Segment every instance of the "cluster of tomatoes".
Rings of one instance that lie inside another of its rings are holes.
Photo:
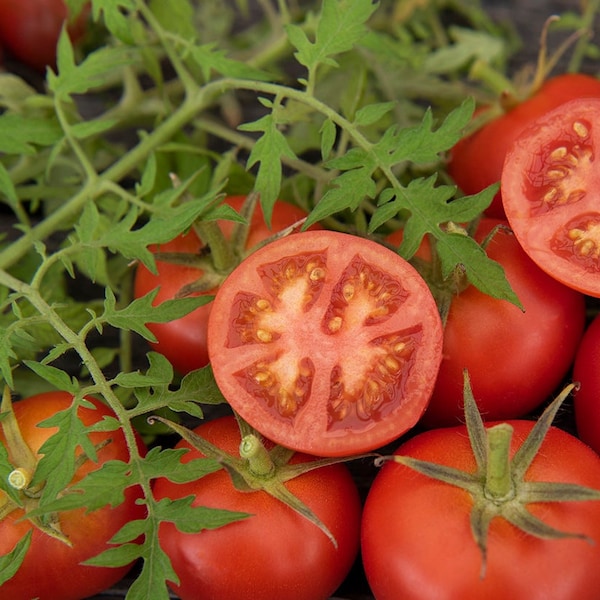
[[[205,257],[200,239],[193,230],[156,249],[158,273],[137,267],[134,293],[139,298],[158,288],[156,304],[182,292],[214,295],[215,299],[177,321],[148,324],[156,338],[154,349],[165,355],[181,375],[210,364],[220,389],[235,412],[265,438],[267,466],[248,461],[255,492],[237,490],[225,469],[183,485],[159,478],[153,487],[156,499],[194,496],[194,504],[249,513],[251,518],[198,534],[181,533],[172,523],[162,523],[160,538],[180,581],[172,587],[181,598],[229,599],[246,597],[293,600],[325,600],[338,589],[359,557],[376,600],[451,598],[595,599],[600,588],[600,504],[596,499],[562,502],[535,500],[530,511],[540,523],[540,536],[522,535],[517,519],[495,518],[485,530],[486,573],[481,577],[482,548],[473,539],[472,508],[480,496],[390,460],[376,476],[364,499],[345,461],[380,451],[410,432],[394,453],[476,475],[478,459],[464,424],[465,372],[485,423],[507,422],[514,430],[511,458],[524,446],[534,422],[522,418],[539,409],[570,378],[580,384],[573,397],[577,436],[552,427],[523,476],[526,482],[553,482],[600,490],[600,317],[589,318],[590,299],[600,297],[600,211],[597,207],[594,161],[600,137],[595,128],[600,112],[600,80],[582,75],[565,75],[548,81],[534,95],[460,142],[450,155],[448,170],[464,193],[476,192],[501,180],[500,192],[473,234],[502,266],[522,306],[491,298],[468,284],[456,290],[443,317],[423,273],[392,250],[396,236],[377,241],[314,227],[301,232],[302,210],[278,201],[268,228],[259,205],[255,208],[229,273],[209,272],[218,286],[194,287],[207,273],[196,259]],[[70,547],[37,526],[22,570],[1,587],[6,598],[38,597],[41,579],[56,598],[73,599],[97,593],[119,580],[129,570],[86,566],[82,562],[106,549],[114,533],[131,520],[144,517],[138,493],[131,487],[121,505],[61,518],[59,530],[71,541]],[[15,402],[14,414],[24,441],[34,455],[53,431],[37,423],[71,406],[70,394],[58,392]],[[242,432],[233,415],[201,423],[195,433],[230,454],[238,456]],[[127,460],[127,443],[118,432],[95,432],[91,443],[99,446],[97,463],[83,462],[76,478],[112,459]],[[29,36],[13,27],[4,31],[12,2],[0,3],[0,40],[9,51],[39,69],[48,64],[48,51],[41,49],[44,58],[20,55],[19,43]],[[0,556],[8,553],[33,526],[15,509],[0,522]],[[319,526],[268,492],[277,479],[317,520]],[[95,410],[81,406],[79,417],[88,426],[110,413],[102,404],[94,400]],[[30,577],[49,555],[66,569],[39,569],[39,576]],[[418,256],[426,265],[434,261],[435,249],[424,244]],[[245,206],[246,197],[227,197],[226,202],[238,212]],[[273,460],[277,446],[295,451],[286,461]],[[197,458],[201,452],[183,440],[177,447],[190,449],[182,460]],[[492,501],[496,503],[527,501],[517,495]],[[232,221],[219,224],[225,236],[232,236]],[[565,539],[545,539],[565,530]],[[301,474],[288,478],[291,466]]]

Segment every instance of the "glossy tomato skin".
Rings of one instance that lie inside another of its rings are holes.
[[[600,584],[600,505],[599,501],[529,504],[529,510],[545,522],[563,531],[582,532],[591,537],[595,544],[579,539],[542,540],[521,532],[501,518],[492,519],[488,540],[487,567],[484,579],[480,579],[481,554],[473,538],[469,519],[472,506],[471,496],[464,490],[436,481],[396,463],[385,464],[376,477],[366,499],[363,515],[361,546],[364,569],[376,600],[429,600],[436,598],[447,600],[563,600],[597,600]],[[600,458],[573,435],[552,427],[527,473],[526,480],[568,482],[600,489]],[[477,469],[465,427],[459,426],[427,431],[416,436],[398,448],[397,453],[473,472]],[[521,444],[534,423],[525,421],[509,421],[514,428],[513,451]]]
[[[526,415],[549,398],[560,384],[571,366],[585,326],[585,296],[559,283],[542,271],[526,254],[510,231],[503,229],[496,233],[486,249],[490,257],[502,265],[508,280],[524,307],[524,311],[507,301],[494,299],[470,285],[452,300],[444,331],[443,357],[432,396],[421,422],[427,428],[456,425],[463,420],[463,370],[468,370],[475,399],[484,420],[514,419]],[[481,240],[498,224],[507,225],[504,220],[482,219],[476,237]]]
[[[462,191],[466,194],[474,194],[500,181],[506,154],[522,130],[545,113],[570,100],[581,97],[600,97],[600,79],[584,74],[563,74],[547,80],[536,93],[513,108],[487,123],[479,130],[458,142],[449,154],[448,172]],[[491,217],[504,218],[505,214],[500,191],[486,212]]]
[[[208,363],[207,340],[207,322],[213,303],[209,303],[199,307],[184,317],[165,323],[150,323],[146,325],[156,337],[157,342],[151,343],[153,349],[167,357],[179,374],[186,374],[196,369],[203,367]],[[204,271],[194,267],[157,261],[158,274],[154,275],[144,265],[139,265],[136,271],[134,282],[134,294],[137,299],[158,287],[159,291],[154,300],[155,305],[174,298],[182,287],[199,279]],[[251,248],[306,216],[305,212],[295,206],[282,202],[277,202],[274,208],[270,229],[266,225],[260,205],[257,206],[252,219],[246,244],[247,249]],[[154,249],[163,252],[176,252],[196,254],[201,250],[202,244],[196,233],[192,231]],[[239,212],[245,200],[245,196],[233,196],[224,200]],[[230,235],[233,225],[233,221],[222,221],[221,226],[226,235]],[[205,292],[209,295],[213,295],[216,289]]]
[[[208,338],[210,360],[217,384],[232,407],[248,422],[268,438],[294,450],[320,456],[345,456],[371,451],[398,438],[419,420],[429,399],[441,358],[442,331],[440,315],[430,290],[418,272],[396,253],[371,240],[332,231],[305,231],[274,242],[258,250],[240,264],[219,289],[209,321]]]
[[[54,67],[56,62],[56,50],[58,41],[63,25],[68,19],[68,9],[63,0],[1,0],[0,5],[0,44],[8,50],[18,59],[29,66],[43,72],[47,66]],[[71,39],[75,43],[82,38],[86,30],[90,9],[87,5],[74,22],[69,25],[68,29]]]
[[[101,592],[120,580],[129,570],[132,565],[116,568],[88,566],[79,564],[114,546],[107,543],[119,529],[131,520],[145,518],[146,508],[135,503],[142,493],[136,488],[130,487],[125,490],[125,501],[114,508],[107,506],[86,514],[83,508],[60,513],[60,522],[63,533],[71,540],[72,547],[43,533],[26,520],[19,521],[23,511],[16,510],[0,521],[0,555],[7,554],[29,530],[33,530],[32,543],[18,572],[0,587],[2,597],[12,600],[78,600]],[[56,428],[36,427],[38,423],[69,407],[72,402],[72,396],[65,392],[56,391],[40,394],[15,402],[14,409],[23,437],[33,451],[37,452],[45,440],[54,432]],[[99,464],[112,460],[129,461],[129,453],[125,440],[120,431],[91,433],[90,438],[95,445],[109,439],[113,440],[98,451]],[[85,425],[91,425],[114,413],[97,400],[90,399],[95,409],[84,407],[78,408],[78,416]],[[79,468],[73,481],[78,481],[88,472],[98,468],[98,464],[88,461]],[[0,443],[6,442],[0,430]],[[139,449],[144,452],[143,444],[139,441]]]
[[[154,488],[156,498],[179,498],[194,495],[193,506],[204,506],[250,513],[250,517],[213,530],[206,530],[196,534],[182,534],[169,522],[162,523],[159,534],[161,545],[169,557],[180,580],[180,586],[171,586],[182,600],[238,600],[244,598],[261,600],[326,600],[344,580],[356,558],[359,544],[361,503],[356,486],[346,466],[340,463],[310,471],[287,482],[286,487],[312,510],[330,530],[338,544],[337,550],[329,538],[315,525],[263,491],[241,492],[234,488],[229,475],[223,469],[189,484],[175,484],[163,479],[157,480]],[[195,430],[199,435],[237,457],[240,440],[239,428],[234,417],[226,416],[202,424]],[[291,462],[303,462],[315,459],[306,455],[295,454]],[[185,462],[202,455],[193,449],[181,458]],[[191,448],[183,440],[176,448]]]
[[[578,348],[573,367],[573,380],[580,383],[580,388],[575,392],[574,401],[574,412],[578,437],[600,454],[600,316],[596,316],[589,324]]]
[[[600,176],[595,162],[600,144],[600,130],[597,126],[600,115],[600,98],[579,98],[545,114],[522,131],[507,155],[502,176],[503,202],[507,218],[519,242],[530,257],[544,270],[557,280],[587,295],[600,297],[600,218],[599,202]]]

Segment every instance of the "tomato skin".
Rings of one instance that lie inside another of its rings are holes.
[[[183,375],[205,366],[208,362],[207,341],[207,322],[213,303],[209,303],[199,307],[184,317],[165,323],[148,323],[147,327],[158,340],[150,344],[152,348],[169,359],[176,371]],[[204,274],[202,270],[187,266],[157,261],[158,274],[155,275],[142,265],[137,266],[134,282],[134,296],[138,298],[158,287],[159,291],[154,300],[154,306],[174,298],[182,287],[199,279]],[[303,210],[283,202],[277,202],[274,207],[270,230],[266,225],[260,205],[257,206],[252,218],[246,245],[247,250],[306,216]],[[194,230],[190,232],[151,250],[165,252],[198,253],[203,245]],[[224,201],[238,211],[241,209],[246,196],[231,196]],[[230,221],[221,221],[221,229],[229,236],[234,224]],[[213,295],[217,289],[206,291],[206,295]]]
[[[56,63],[56,48],[63,24],[68,18],[68,10],[63,0],[1,0],[0,5],[0,43],[18,59],[29,66],[39,71],[44,71],[47,66],[54,67]],[[69,25],[68,30],[73,43],[77,43],[85,34],[90,9],[87,4],[75,21]]]
[[[467,491],[431,479],[397,463],[388,462],[378,473],[368,494],[363,513],[361,544],[364,569],[376,600],[430,600],[437,597],[446,600],[547,600],[596,600],[600,586],[600,572],[597,568],[600,553],[600,501],[529,504],[528,509],[545,522],[563,531],[582,532],[591,537],[595,545],[579,539],[542,540],[521,532],[501,518],[492,519],[488,540],[487,568],[484,580],[480,578],[481,554],[474,540],[469,519],[473,501]],[[527,472],[526,480],[568,482],[600,488],[600,459],[594,452],[573,436],[553,426]],[[475,472],[476,466],[465,427],[458,426],[427,431],[416,436],[399,447],[395,453]],[[509,421],[514,428],[512,453],[517,449],[533,426],[533,421]]]
[[[544,114],[570,100],[581,97],[600,97],[600,79],[584,74],[570,73],[559,75],[547,80],[536,93],[507,112],[486,124],[480,129],[457,143],[451,151],[448,164],[448,172],[462,191],[468,195],[474,194],[500,181],[505,157],[514,142],[522,130]],[[487,216],[504,219],[505,214],[500,190],[486,211]]]
[[[122,578],[132,566],[110,568],[80,565],[80,563],[111,547],[107,542],[124,525],[131,520],[145,518],[146,508],[135,503],[141,496],[141,491],[133,487],[125,489],[125,501],[114,508],[107,506],[86,514],[83,508],[60,513],[61,529],[73,543],[71,547],[43,533],[26,520],[18,521],[23,514],[21,510],[16,510],[0,521],[0,555],[7,554],[28,531],[33,529],[32,542],[23,562],[17,573],[1,586],[2,597],[14,600],[30,600],[35,597],[41,600],[79,600],[107,589]],[[23,437],[36,454],[43,443],[57,429],[37,427],[38,423],[69,407],[72,402],[72,396],[64,391],[42,393],[16,402],[13,406]],[[120,431],[91,433],[90,438],[95,445],[107,439],[113,441],[98,451],[98,463],[86,462],[77,471],[73,481],[78,481],[88,472],[97,469],[99,465],[110,460],[128,461],[129,454],[125,439]],[[88,399],[97,408],[80,407],[77,414],[84,424],[90,425],[114,414],[105,405],[94,399]],[[0,429],[0,443],[6,443]],[[140,449],[144,451],[142,442],[138,441]]]
[[[596,316],[588,326],[578,348],[573,367],[573,380],[580,383],[580,388],[574,393],[574,410],[577,433],[579,438],[593,448],[600,455],[600,316]]]
[[[291,449],[319,456],[345,456],[367,452],[398,438],[418,421],[429,399],[441,357],[442,330],[440,315],[430,290],[416,270],[396,253],[369,239],[332,231],[305,231],[274,242],[252,254],[238,266],[219,289],[209,321],[208,339],[210,360],[217,384],[233,409],[266,437]]]
[[[171,586],[182,600],[238,600],[242,598],[257,600],[326,600],[342,582],[350,570],[358,552],[361,505],[357,489],[346,466],[341,463],[310,471],[287,482],[286,487],[312,510],[330,530],[338,544],[337,550],[323,532],[309,521],[263,491],[241,492],[234,488],[229,476],[224,469],[189,484],[175,484],[165,479],[156,480],[154,489],[156,498],[180,498],[194,495],[193,505],[235,510],[252,514],[247,519],[195,534],[182,534],[169,522],[162,523],[159,533],[160,543],[169,557],[180,580],[180,586]],[[204,438],[236,457],[241,438],[235,417],[225,416],[202,424],[194,430]],[[182,459],[184,463],[202,455],[192,448]],[[311,456],[295,454],[290,462],[303,462],[313,460]],[[175,448],[191,448],[185,441],[180,441]]]
[[[594,160],[600,146],[600,132],[596,126],[600,115],[600,98],[580,98],[566,103],[535,121],[520,134],[507,155],[502,176],[503,202],[508,221],[523,248],[538,265],[557,280],[589,296],[600,297],[600,212],[598,208],[600,179]]]
[[[526,415],[550,397],[569,370],[585,327],[585,296],[557,282],[541,270],[525,253],[514,236],[506,229],[497,232],[486,249],[490,257],[502,265],[508,280],[524,307],[524,312],[509,302],[495,299],[470,286],[453,298],[445,326],[443,356],[431,400],[420,423],[427,428],[456,425],[463,420],[463,370],[468,370],[475,399],[484,420],[514,419]],[[507,222],[487,218],[482,220],[475,237],[481,241],[494,226]]]

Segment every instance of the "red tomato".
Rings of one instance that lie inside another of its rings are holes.
[[[1,0],[0,5],[0,43],[19,60],[37,70],[44,71],[47,66],[54,67],[56,62],[56,50],[59,37],[63,26],[69,15],[67,7],[63,0]],[[68,29],[71,39],[75,43],[83,37],[87,27],[87,21],[90,10],[87,5],[74,22],[69,25]]]
[[[597,600],[600,581],[600,501],[527,504],[529,511],[548,524],[563,531],[583,533],[591,537],[595,544],[579,539],[543,540],[520,531],[502,518],[494,518],[490,525],[487,548],[487,567],[484,579],[480,578],[482,556],[472,534],[470,518],[474,498],[466,491],[435,480],[397,463],[389,462],[378,473],[368,494],[363,513],[361,544],[364,569],[374,595],[379,600],[430,600],[437,597],[446,600],[546,600]],[[600,489],[600,458],[573,435],[552,427],[524,477],[529,481],[569,482]],[[457,468],[473,474],[477,469],[465,426],[426,431],[414,437],[399,448],[396,453]],[[514,430],[511,451],[515,451],[532,428],[533,422],[511,421]]]
[[[522,247],[540,267],[562,283],[591,296],[600,297],[600,175],[594,161],[600,145],[600,131],[597,126],[600,115],[600,99],[584,98],[567,103],[545,115],[521,133],[507,156],[502,177],[503,201],[507,217]]]
[[[486,248],[488,255],[502,265],[508,280],[524,307],[524,312],[511,303],[487,296],[471,285],[453,299],[445,326],[443,356],[432,397],[421,423],[428,428],[458,424],[463,418],[463,370],[468,370],[474,395],[483,418],[489,420],[516,418],[527,414],[549,398],[568,372],[585,326],[585,299],[583,295],[555,281],[532,262],[509,231],[499,230]],[[505,221],[483,219],[475,237],[481,241],[494,226]]]
[[[181,375],[202,367],[208,363],[206,335],[208,316],[211,310],[212,302],[198,308],[182,318],[165,323],[151,323],[147,325],[158,341],[150,345],[166,357]],[[157,261],[158,275],[155,275],[142,265],[137,268],[134,284],[134,296],[138,298],[159,287],[159,291],[154,300],[155,305],[174,298],[183,286],[192,283],[202,277],[203,271],[197,268]],[[270,230],[265,223],[261,207],[257,206],[252,219],[246,244],[247,250],[306,216],[302,210],[292,205],[282,202],[276,202],[272,217],[272,226]],[[203,244],[192,229],[188,234],[180,236],[168,243],[151,249],[155,251],[199,254]],[[243,196],[227,197],[226,202],[239,212],[245,199]],[[222,221],[221,228],[229,236],[233,227],[233,221]],[[213,289],[205,293],[212,295],[217,290]]]
[[[458,142],[450,153],[448,171],[462,191],[466,194],[474,194],[500,181],[505,156],[521,131],[539,117],[567,101],[581,97],[600,97],[600,80],[592,76],[581,74],[563,74],[548,80],[530,97],[499,117],[491,121],[474,133]],[[500,191],[486,212],[489,216],[504,218],[504,211]]]
[[[269,439],[295,450],[321,456],[341,456],[372,450],[398,437],[417,422],[427,404],[440,361],[442,333],[440,316],[431,292],[417,271],[396,253],[371,240],[331,231],[309,231],[282,238],[253,253],[234,270],[217,293],[208,326],[209,355],[217,383],[227,400],[242,417]]]
[[[600,316],[596,316],[594,320],[590,323],[581,341],[576,354],[573,369],[573,380],[579,382],[580,386],[574,397],[574,411],[577,431],[579,438],[589,445],[600,454]]]
[[[131,520],[144,518],[146,508],[135,503],[142,493],[132,487],[125,490],[125,502],[113,508],[108,506],[86,514],[85,508],[60,513],[60,524],[62,531],[72,543],[72,547],[40,531],[27,520],[20,520],[24,513],[20,508],[10,513],[0,521],[0,555],[7,554],[28,531],[33,529],[33,538],[23,563],[15,575],[1,586],[2,597],[11,600],[30,600],[35,597],[41,600],[79,600],[103,591],[118,581],[126,574],[130,567],[111,568],[81,565],[81,563],[112,547],[108,542],[117,531]],[[24,439],[35,454],[45,441],[55,432],[57,428],[37,427],[38,423],[71,406],[72,395],[59,391],[39,394],[14,403],[14,411]],[[110,460],[129,461],[129,453],[125,440],[120,431],[90,434],[90,440],[96,445],[108,439],[113,440],[98,451],[98,464],[87,460],[77,471],[73,482],[79,481],[84,475]],[[85,425],[91,425],[113,414],[104,404],[90,399],[96,408],[80,407],[77,415]],[[5,444],[5,439],[0,428],[0,443]],[[0,501],[5,493],[0,490]]]
[[[182,600],[238,600],[244,598],[259,600],[325,600],[338,588],[350,570],[358,552],[361,504],[357,489],[347,467],[341,463],[309,471],[288,481],[285,486],[317,515],[337,540],[337,549],[321,529],[264,491],[241,492],[234,488],[229,474],[224,469],[187,484],[175,484],[165,479],[158,479],[155,484],[155,497],[175,499],[194,495],[194,505],[251,513],[249,518],[195,534],[180,533],[171,522],[162,522],[159,534],[160,542],[180,580],[180,586],[171,586]],[[237,456],[240,440],[239,428],[234,417],[228,416],[201,424],[195,431],[204,438],[231,454]],[[291,463],[315,460],[307,455],[294,454]],[[184,463],[202,455],[193,449],[182,457]],[[191,448],[184,440],[175,448]]]

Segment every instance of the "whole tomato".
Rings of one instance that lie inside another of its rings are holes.
[[[518,103],[499,116],[491,120],[475,132],[459,141],[449,153],[448,171],[464,194],[474,194],[500,181],[505,157],[508,151],[520,133],[535,120],[549,111],[570,100],[581,97],[600,97],[600,79],[590,75],[569,73],[556,76],[545,81],[542,86],[526,99]],[[505,217],[500,191],[486,212],[490,216],[500,218]]]
[[[285,504],[262,490],[244,492],[235,488],[229,474],[223,469],[190,483],[176,484],[162,478],[155,482],[154,492],[156,499],[194,497],[193,506],[203,506],[249,513],[249,517],[222,527],[193,534],[180,532],[171,522],[162,522],[159,533],[160,544],[169,557],[181,583],[170,586],[182,600],[274,600],[327,600],[342,582],[350,570],[358,552],[361,504],[357,489],[346,465],[338,463],[308,471],[287,481],[285,487],[306,505],[327,527],[337,542],[337,548],[322,530]],[[202,424],[194,430],[197,434],[232,455],[239,456],[240,434],[235,417],[225,416]],[[315,459],[306,455],[294,454],[289,464],[297,465]],[[185,462],[202,456],[196,449],[192,449],[181,458]],[[175,448],[192,448],[187,442],[181,441]]]
[[[507,301],[495,299],[469,285],[452,299],[444,330],[443,356],[430,402],[421,421],[426,428],[455,425],[462,421],[463,371],[468,370],[475,399],[485,420],[512,419],[526,415],[550,397],[570,369],[585,326],[585,296],[559,283],[544,272],[528,257],[503,221],[484,218],[481,222],[475,236],[480,242],[495,226],[502,225],[485,248],[488,255],[502,265],[508,280],[523,306],[523,310]]]
[[[0,5],[0,45],[5,47],[16,58],[25,64],[39,71],[44,71],[47,66],[54,67],[56,62],[57,43],[63,26],[69,19],[69,12],[64,0],[1,0]],[[90,8],[87,3],[75,20],[69,23],[68,30],[73,43],[78,42],[86,32]]]
[[[403,464],[388,461],[375,478],[364,505],[361,546],[364,569],[374,596],[378,600],[549,600],[597,600],[600,587],[600,504],[599,500],[527,502],[518,487],[504,502],[522,504],[529,513],[547,525],[564,532],[583,534],[588,538],[543,539],[521,530],[501,516],[492,517],[487,534],[485,570],[481,570],[483,557],[472,530],[482,524],[478,519],[472,520],[475,498],[468,491],[425,475]],[[600,458],[577,438],[553,426],[548,432],[539,450],[524,475],[525,485],[536,482],[560,482],[600,489]],[[468,475],[479,473],[465,426],[427,430],[398,447],[394,455],[410,457],[458,469]],[[507,422],[513,429],[510,456],[514,456],[535,423],[521,420]],[[481,482],[476,488],[477,502],[493,502],[492,514],[499,508],[493,501],[485,499]]]
[[[152,348],[167,357],[174,367],[182,375],[204,366],[208,363],[207,340],[207,324],[212,302],[199,307],[184,317],[165,323],[151,323],[147,325],[158,341],[151,343]],[[174,298],[183,287],[200,279],[204,273],[199,267],[171,263],[157,260],[158,275],[155,275],[142,265],[137,268],[134,283],[134,294],[137,299],[158,287],[159,290],[154,300],[155,305]],[[257,205],[250,224],[245,246],[248,250],[307,215],[300,209],[285,202],[277,202],[274,207],[270,230],[265,222],[261,207]],[[183,253],[192,256],[201,253],[203,245],[196,233],[191,229],[190,232],[158,247],[152,247],[152,251]],[[231,196],[224,201],[239,212],[246,198],[242,196]],[[234,222],[223,220],[220,226],[226,235],[230,235]],[[212,295],[217,290],[211,289],[204,293]]]
[[[576,353],[573,369],[573,379],[581,385],[574,395],[574,410],[577,433],[580,438],[600,454],[600,316],[596,316],[591,322],[586,330]]]
[[[2,598],[13,600],[79,600],[105,590],[121,579],[129,570],[131,565],[117,568],[86,566],[83,562],[112,547],[108,542],[118,530],[131,520],[144,518],[146,509],[135,502],[142,494],[137,488],[131,487],[125,490],[123,503],[115,507],[107,506],[88,513],[84,507],[59,513],[59,525],[62,532],[70,541],[71,546],[43,532],[24,517],[24,510],[17,508],[0,519],[0,555],[5,555],[13,549],[18,541],[31,530],[33,534],[30,546],[17,573],[0,586]],[[38,394],[14,403],[14,411],[23,439],[35,455],[46,440],[57,430],[53,427],[39,427],[38,423],[71,406],[73,397],[65,392],[57,391]],[[77,470],[72,483],[79,481],[89,472],[112,460],[129,461],[129,453],[125,439],[120,431],[90,433],[89,437],[94,446],[111,440],[97,451],[98,463],[86,459]],[[95,407],[79,407],[77,415],[84,425],[90,426],[113,414],[105,405],[94,399],[88,399]],[[6,445],[6,439],[0,427],[0,444]],[[6,494],[0,490],[0,506],[6,499]],[[139,441],[141,451],[144,445]]]

